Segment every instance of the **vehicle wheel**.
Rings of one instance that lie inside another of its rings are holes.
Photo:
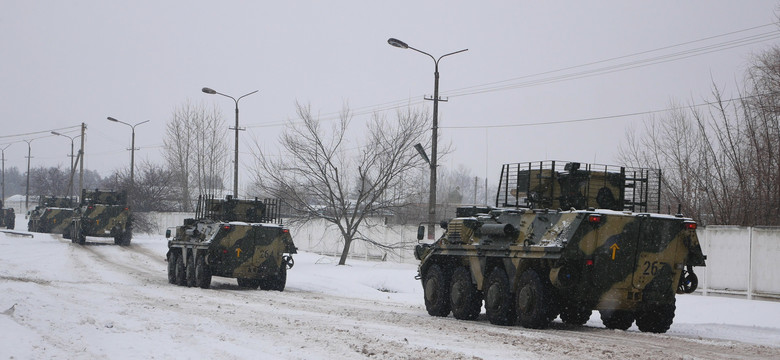
[[[124,231],[126,232],[121,232],[117,235],[114,238],[114,242],[116,245],[125,246],[129,246],[131,241],[132,234],[128,231]]]
[[[508,278],[504,269],[497,267],[489,274],[485,288],[485,305],[487,317],[492,324],[499,325],[505,325],[510,326],[515,324],[516,320],[516,316],[515,307],[513,303],[514,295],[510,291],[510,286]]]
[[[268,289],[270,290],[283,291],[286,285],[287,269],[287,265],[283,262],[277,275],[268,280]]]
[[[80,226],[81,225],[75,225],[75,224],[70,226],[71,238],[72,242],[76,243],[80,245],[84,245],[86,240],[86,236]]]
[[[254,279],[238,278],[237,280],[239,287],[246,288],[256,289],[260,286],[261,282],[259,279]]]
[[[9,220],[7,223],[7,229],[14,229],[15,227],[15,216],[11,216],[10,215]]]
[[[424,298],[427,312],[432,316],[437,316],[446,317],[450,312],[449,278],[439,265],[433,264],[427,270],[423,280]]]
[[[79,245],[84,245],[86,241],[86,235],[79,229],[78,228],[76,232],[73,236],[73,237]]]
[[[527,269],[521,276],[518,283],[518,290],[516,296],[517,315],[518,321],[523,327],[538,329],[546,328],[549,324],[548,313],[548,304],[551,299],[550,293],[536,272],[532,269]]]
[[[168,278],[169,283],[174,284],[176,283],[176,272],[177,258],[176,253],[172,251],[169,256],[167,260],[168,266],[167,264]]]
[[[673,322],[674,314],[676,307],[674,302],[668,304],[656,305],[648,307],[641,311],[637,312],[636,317],[636,324],[640,331],[644,332],[665,333],[670,327]]]
[[[183,286],[187,283],[185,271],[185,267],[184,258],[182,254],[178,254],[174,257],[176,258],[175,273],[175,283],[178,285]]]
[[[590,318],[592,314],[592,310],[588,309],[576,304],[565,304],[561,309],[560,315],[561,319],[565,324],[574,325],[580,326],[585,324]]]
[[[122,234],[122,245],[124,246],[128,246],[131,244],[132,236],[132,227],[133,226],[130,225],[126,226],[125,230]]]
[[[192,287],[196,286],[195,266],[194,261],[192,255],[188,255],[187,258],[187,262],[185,267],[186,279],[186,286],[188,287]]]
[[[205,256],[199,254],[195,261],[195,276],[196,286],[197,286],[203,289],[209,289],[212,277],[210,270],[205,262]]]
[[[63,239],[70,239],[72,238],[71,234],[72,230],[72,228],[69,224],[63,231],[62,235]],[[71,241],[74,242],[75,244],[75,241]]]
[[[615,329],[626,330],[631,327],[634,320],[633,312],[622,310],[601,310],[600,315],[604,326],[610,329]]]
[[[482,304],[481,296],[472,281],[470,271],[464,267],[458,267],[453,273],[450,290],[450,297],[452,313],[455,318],[461,320],[472,320],[477,318],[481,310]]]
[[[34,221],[30,220],[28,222],[27,228],[28,232],[34,232],[34,227],[33,222]]]

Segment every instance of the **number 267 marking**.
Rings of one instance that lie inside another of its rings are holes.
[[[644,268],[643,275],[651,275],[655,276],[660,270],[664,264],[663,262],[653,261],[654,262],[646,261],[644,263]]]

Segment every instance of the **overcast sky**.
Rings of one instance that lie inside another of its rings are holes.
[[[777,1],[390,1],[54,1],[2,0],[0,7],[0,148],[5,147],[6,167],[26,168],[27,140],[32,140],[32,166],[69,166],[70,139],[48,135],[54,128],[75,137],[78,124],[87,123],[86,167],[107,176],[113,170],[129,166],[130,127],[105,120],[108,115],[131,124],[151,120],[136,128],[136,160],[160,161],[166,123],[175,109],[188,101],[218,105],[229,124],[234,123],[234,103],[229,99],[200,92],[204,85],[236,97],[255,90],[260,91],[241,100],[241,168],[249,167],[254,139],[273,151],[284,123],[295,116],[295,101],[308,104],[325,119],[334,116],[346,102],[357,113],[351,127],[360,131],[373,112],[393,106],[432,107],[422,96],[433,94],[433,60],[422,54],[389,46],[386,40],[392,36],[435,56],[467,48],[467,52],[444,58],[440,64],[440,93],[450,101],[440,104],[441,142],[452,143],[455,151],[440,164],[445,167],[469,166],[477,176],[497,179],[502,163],[552,159],[613,164],[627,127],[649,119],[651,115],[611,116],[666,109],[672,100],[696,104],[710,98],[713,83],[724,88],[727,97],[735,95],[750,57],[778,42]],[[609,119],[559,124],[517,126],[601,117]]]

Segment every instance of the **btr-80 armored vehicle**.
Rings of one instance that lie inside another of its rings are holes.
[[[681,215],[659,215],[660,171],[655,170],[564,162],[547,161],[535,163],[507,164],[503,166],[495,207],[459,207],[455,218],[441,224],[447,231],[434,244],[419,244],[415,249],[427,312],[433,316],[447,316],[451,311],[457,319],[476,319],[484,302],[487,317],[492,324],[511,325],[517,323],[530,328],[544,328],[559,315],[564,323],[582,325],[589,319],[593,310],[598,310],[605,327],[625,330],[635,322],[640,331],[662,333],[669,329],[675,314],[675,294],[692,292],[698,284],[691,266],[705,266],[705,261],[696,234],[696,222]],[[418,232],[418,241],[425,231],[422,227]]]
[[[4,227],[8,229],[15,229],[15,213],[13,208],[3,208],[3,199],[0,199],[0,227]]]
[[[100,190],[88,191],[83,188],[79,206],[75,208],[69,225],[63,231],[63,238],[71,239],[73,243],[84,244],[87,236],[102,237],[112,237],[116,245],[129,246],[132,238],[132,214],[127,202],[127,194],[123,191],[119,192],[107,190]]]
[[[294,266],[293,256],[297,251],[288,229],[282,225],[279,215],[279,200],[240,200],[228,196],[223,200],[200,198],[196,211],[196,218],[184,220],[184,225],[176,227],[174,237],[168,241],[168,278],[170,283],[190,287],[197,286],[205,289],[210,287],[212,276],[236,278],[239,286],[248,288],[283,291],[286,285],[287,269]],[[171,238],[170,228],[166,233],[166,238]]]
[[[52,233],[61,234],[70,223],[72,219],[76,201],[69,197],[41,196],[39,199],[39,205],[33,210],[31,210],[28,216],[28,231],[44,233]]]

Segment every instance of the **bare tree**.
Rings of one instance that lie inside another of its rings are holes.
[[[228,128],[219,110],[215,107],[208,109],[201,107],[198,111],[195,123],[195,141],[197,145],[195,149],[196,163],[193,175],[196,181],[199,194],[221,195],[224,188],[222,180],[228,165],[229,151],[226,137]]]
[[[191,188],[196,188],[199,194],[221,195],[223,187],[222,182],[228,162],[227,128],[219,110],[215,107],[208,109],[203,103],[193,104],[187,101],[173,112],[171,120],[167,123],[166,136],[164,142],[164,155],[167,163],[173,174],[176,185],[179,190],[181,207],[183,211],[192,211],[192,201]]]
[[[40,195],[62,196],[67,194],[68,182],[69,176],[66,171],[59,165],[55,167],[39,167],[30,169],[30,190],[31,194]]]
[[[312,115],[310,107],[296,104],[299,123],[288,125],[279,142],[284,152],[280,157],[264,153],[258,144],[256,156],[255,182],[271,196],[283,198],[296,211],[324,219],[338,228],[344,240],[344,245],[339,263],[344,266],[353,240],[360,239],[367,240],[360,234],[360,228],[366,216],[408,205],[414,188],[409,182],[412,178],[407,173],[415,168],[421,160],[413,148],[421,139],[427,127],[425,117],[415,111],[398,112],[395,120],[389,120],[375,114],[367,126],[366,133],[360,136],[348,137],[347,133],[352,115],[346,107],[342,110],[339,120],[329,129],[325,129],[322,122]]]
[[[706,108],[673,106],[674,110],[662,117],[645,122],[645,137],[637,138],[635,133],[629,133],[627,146],[621,148],[621,157],[624,162],[633,165],[659,167],[664,173],[664,200],[668,205],[681,204],[684,212],[705,224],[768,225],[780,225],[780,106],[780,49],[775,48],[757,57],[746,75],[745,87],[737,98],[728,100],[717,86],[713,86],[713,99]]]

